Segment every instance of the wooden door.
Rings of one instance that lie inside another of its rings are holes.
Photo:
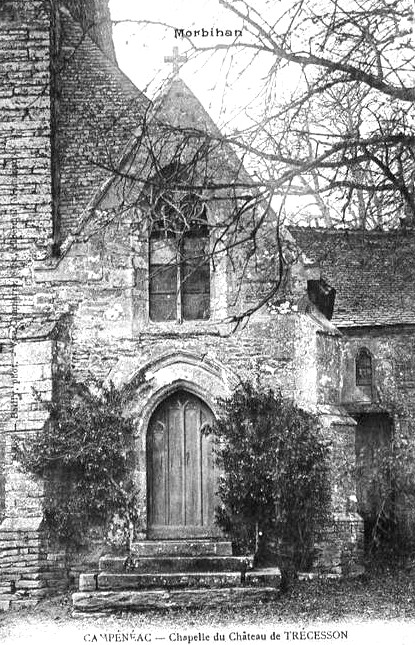
[[[212,447],[212,439],[203,432],[203,428],[210,424],[213,419],[212,412],[199,398],[183,390],[169,397],[157,408],[150,421],[147,439],[148,481],[148,527],[149,537],[156,538],[193,537],[218,535],[218,530],[214,524],[215,496],[217,475],[215,469]]]

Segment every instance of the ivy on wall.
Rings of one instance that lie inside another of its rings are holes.
[[[131,479],[133,452],[133,425],[131,420],[123,416],[124,403],[122,393],[111,384],[105,385],[91,377],[87,382],[79,382],[71,377],[66,377],[60,387],[59,395],[49,406],[50,418],[43,431],[19,446],[19,457],[23,467],[27,471],[44,478],[46,482],[45,519],[51,533],[62,541],[72,545],[82,543],[86,532],[92,527],[107,527],[114,516],[121,517],[125,532],[125,543],[131,541],[137,506],[136,501],[137,492]]]

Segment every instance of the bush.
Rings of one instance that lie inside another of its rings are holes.
[[[131,471],[132,449],[132,422],[123,417],[123,401],[121,395],[112,384],[106,386],[92,378],[87,384],[68,377],[64,382],[57,400],[49,405],[50,418],[42,432],[19,446],[19,457],[24,469],[45,478],[48,484],[45,512],[45,519],[52,533],[62,541],[70,544],[82,542],[83,534],[92,526],[104,526],[114,514],[122,512],[128,535],[134,522],[136,494],[127,474]]]
[[[255,552],[257,561],[263,564],[277,564],[282,567],[307,568],[312,563],[315,539],[329,519],[330,491],[328,462],[329,444],[322,438],[317,418],[271,390],[259,392],[250,383],[244,383],[235,392],[231,398],[222,402],[222,412],[212,430],[216,440],[216,454],[222,473],[219,488],[221,504],[217,514],[217,522],[231,537],[240,553]]]
[[[381,445],[367,445],[362,448],[359,455],[358,476],[362,499],[360,511],[365,523],[365,532],[366,554],[370,559],[374,558],[379,565],[383,560],[387,563],[403,560],[415,553],[415,526],[413,510],[415,506],[415,447],[410,437],[396,433],[389,444]]]

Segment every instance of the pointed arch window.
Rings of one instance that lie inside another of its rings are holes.
[[[152,213],[153,217],[151,224],[149,258],[149,319],[156,322],[168,321],[207,320],[210,314],[210,280],[209,235],[205,205],[198,195],[189,192],[168,190],[157,196],[154,202]]]
[[[372,386],[373,379],[373,375],[372,356],[368,349],[364,348],[361,348],[356,355],[355,364],[356,386],[363,387]]]

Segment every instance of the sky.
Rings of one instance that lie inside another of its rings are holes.
[[[247,56],[233,52],[192,56],[189,41],[185,38],[175,38],[175,29],[206,29],[215,28],[235,30],[241,28],[241,24],[236,17],[230,16],[216,0],[110,0],[110,9],[114,23],[113,32],[118,62],[121,68],[139,88],[152,99],[172,72],[172,65],[164,62],[164,57],[172,54],[173,47],[178,46],[180,55],[188,52],[189,59],[180,71],[180,76],[197,97],[219,127],[227,131],[244,127],[250,122],[245,113],[257,113],[259,103],[257,97],[271,62],[265,55],[246,68]],[[200,38],[193,38],[193,43],[199,46],[213,45],[231,42],[231,38]]]
[[[173,47],[178,46],[180,54],[188,53],[188,61],[180,68],[180,76],[197,98],[224,134],[234,134],[260,122],[265,105],[264,86],[269,71],[275,60],[271,55],[263,53],[252,59],[252,52],[230,49],[212,54],[212,52],[194,55],[188,39],[175,38],[175,28],[187,30],[216,28],[233,30],[242,28],[241,22],[221,6],[218,0],[109,0],[113,27],[113,37],[119,66],[140,90],[153,100],[172,73],[172,65],[164,62],[164,57],[172,54]],[[272,15],[280,15],[282,6],[286,10],[287,0],[255,0],[254,8],[270,20]],[[278,87],[273,89],[272,101],[291,91],[299,79],[291,67]],[[231,38],[199,38],[192,38],[192,43],[197,47],[220,44],[232,42]],[[243,31],[243,42],[249,41],[249,34]],[[303,208],[299,198],[294,198],[299,210]],[[250,172],[255,172],[256,164],[249,166]],[[273,207],[278,208],[279,201]]]
[[[264,96],[265,80],[275,60],[270,54],[262,53],[252,61],[247,51],[232,48],[214,53],[195,54],[188,39],[175,37],[175,29],[196,30],[216,28],[233,30],[242,28],[238,18],[223,8],[218,0],[109,0],[113,25],[113,36],[119,65],[136,86],[152,99],[162,90],[163,84],[172,74],[172,65],[164,62],[164,57],[172,54],[173,47],[179,47],[179,54],[188,54],[189,60],[180,68],[180,76],[201,103],[224,134],[232,134],[261,122],[262,110],[266,109],[266,97],[271,107],[279,104],[281,99],[290,95],[300,82],[299,69],[290,65],[278,74],[278,86],[271,88],[272,95]],[[255,0],[250,5],[271,23],[282,17],[290,4],[290,0]],[[199,38],[191,38],[194,45],[201,46],[233,43],[231,38]],[[315,209],[308,197],[304,204],[297,198],[290,198],[291,207],[295,201],[294,210],[308,212]],[[300,41],[309,38],[309,23],[303,30],[300,23],[292,37]],[[249,34],[244,30],[243,41],[249,40]],[[254,173],[257,167],[250,165],[249,171]],[[353,3],[358,0],[346,0],[346,4]]]

